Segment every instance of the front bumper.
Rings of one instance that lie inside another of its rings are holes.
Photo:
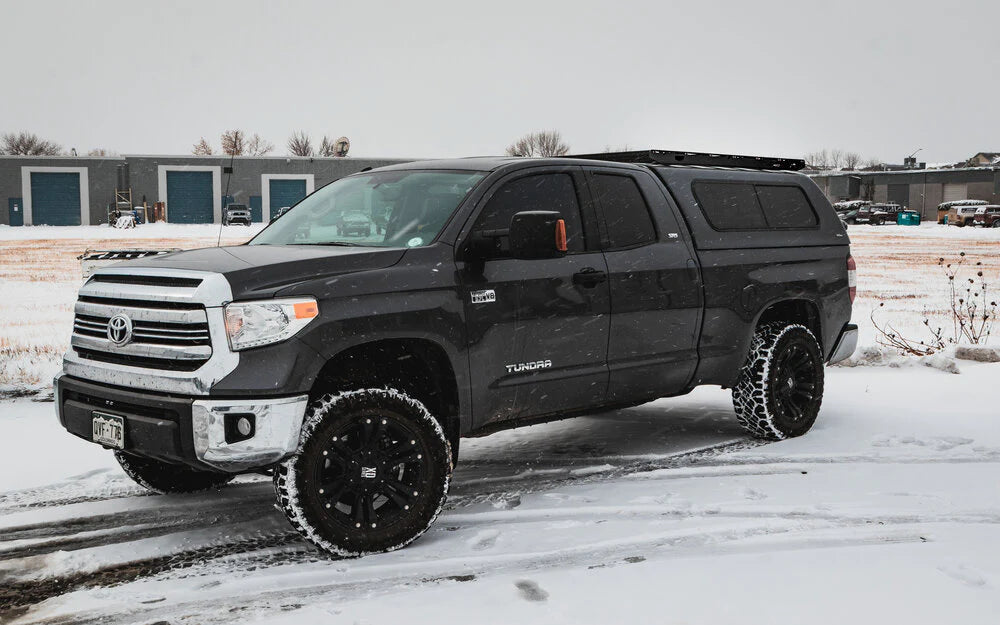
[[[308,399],[306,395],[272,398],[207,399],[136,391],[88,382],[59,374],[54,381],[54,397],[59,421],[69,432],[86,440],[92,440],[92,412],[96,410],[123,417],[125,424],[125,451],[171,463],[188,465],[199,469],[238,473],[273,465],[296,451]],[[246,417],[254,424],[250,436],[233,435],[232,420]]]
[[[829,365],[849,358],[856,351],[858,340],[858,326],[854,324],[846,324],[840,334],[828,361]]]

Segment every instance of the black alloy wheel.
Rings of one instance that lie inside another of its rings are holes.
[[[798,343],[790,343],[787,348],[776,355],[771,370],[772,381],[769,385],[773,404],[780,414],[779,418],[790,424],[801,422],[816,399],[817,365],[814,358],[814,354]]]
[[[274,482],[279,505],[295,528],[314,544],[331,554],[351,557],[397,549],[409,544],[429,528],[444,505],[452,471],[451,447],[441,425],[420,401],[394,389],[362,389],[323,397],[312,404],[307,412],[299,452],[275,468]]]
[[[385,411],[365,411],[328,434],[323,453],[310,463],[311,480],[320,486],[316,494],[323,503],[329,521],[347,531],[364,528],[373,529],[390,526],[408,513],[412,505],[430,478],[428,445],[412,426],[398,415]]]

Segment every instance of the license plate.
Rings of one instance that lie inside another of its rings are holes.
[[[94,442],[120,449],[124,449],[124,418],[120,416],[105,414],[106,413],[92,412],[92,437]]]

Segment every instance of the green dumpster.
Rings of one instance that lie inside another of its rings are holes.
[[[896,221],[897,225],[911,226],[915,226],[919,225],[921,220],[920,215],[917,211],[902,211],[897,214],[897,219]]]

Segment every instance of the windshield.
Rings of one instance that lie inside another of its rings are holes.
[[[329,184],[301,201],[250,241],[248,245],[349,245],[387,247],[420,247],[432,242],[468,193],[485,176],[482,172],[452,171],[400,170],[350,176]]]

